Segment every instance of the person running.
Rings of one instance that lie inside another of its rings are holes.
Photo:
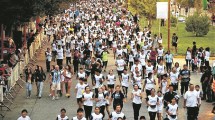
[[[51,86],[52,92],[52,100],[59,99],[59,96],[61,88],[61,83],[60,85],[61,81],[61,73],[59,69],[59,66],[57,65],[56,64],[55,69],[53,72],[52,79],[51,78],[52,82],[51,80],[52,84],[52,88]],[[57,90],[57,94],[56,96],[56,92]]]
[[[134,84],[133,87],[134,88],[131,94],[132,105],[133,107],[134,116],[134,120],[138,120],[139,115],[139,111],[141,107],[142,101],[142,96],[143,96],[140,89],[139,90],[139,86],[136,84]]]
[[[122,72],[122,76],[120,80],[122,87],[123,92],[125,96],[126,99],[127,97],[128,90],[129,84],[129,75],[126,68],[125,70],[124,68],[123,74]]]
[[[160,88],[163,95],[168,91],[168,88],[169,84],[168,86],[167,74],[164,74],[162,78],[163,78],[160,84]]]
[[[110,94],[112,94],[114,90],[115,80],[116,82],[116,77],[113,73],[113,72],[112,68],[110,71],[109,69],[109,73],[106,77],[108,87]]]
[[[172,85],[175,92],[177,91],[175,90],[178,90],[179,74],[180,73],[178,73],[176,68],[174,68],[176,67],[172,68],[172,70],[169,75],[171,85]]]
[[[120,107],[122,110],[123,106],[123,102],[126,102],[124,94],[121,92],[120,87],[118,84],[115,88],[115,92],[111,95],[110,103],[112,103],[113,100],[113,109],[116,110],[116,105],[118,105],[118,104],[122,107]]]
[[[21,112],[21,116],[16,120],[31,120],[31,119],[28,115],[28,111],[25,109],[24,108]]]
[[[83,108],[78,108],[77,111],[77,116],[72,118],[72,120],[87,120],[84,116],[83,114],[84,112]]]
[[[163,61],[161,59],[159,63],[157,66],[157,73],[158,83],[160,83],[162,79],[163,74],[164,76],[165,70],[165,66],[163,65]]]
[[[195,91],[194,86],[195,85],[191,84],[189,86],[189,91],[186,91],[185,95],[184,96],[184,106],[182,107],[187,108],[187,119],[189,120],[193,120],[197,119],[198,113],[199,108],[198,110],[198,108],[200,104],[199,99],[200,101],[200,99],[199,95],[197,91]]]
[[[126,64],[126,63],[122,58],[120,53],[118,56],[118,60],[117,58],[115,65],[117,66],[117,70],[119,79],[121,78],[121,74],[123,73],[124,68]]]
[[[46,68],[47,72],[50,72],[50,65],[52,58],[52,54],[49,47],[48,49],[47,47],[47,51],[45,52],[46,60]]]
[[[176,98],[173,98],[171,101],[170,105],[169,103],[166,109],[167,117],[169,120],[177,120],[178,118],[177,119],[178,113],[178,105],[176,101]],[[187,119],[190,120],[192,119]]]
[[[72,50],[71,51],[70,46],[67,45],[66,48],[65,53],[66,59],[66,63],[67,65],[71,64]]]
[[[184,65],[182,70],[181,70],[179,79],[181,80],[181,96],[183,96],[183,95],[188,89],[189,84],[190,80],[190,70],[188,70],[188,66],[186,65]]]
[[[72,70],[71,66],[67,65],[64,70],[63,73],[63,75],[65,79],[64,79],[66,91],[66,97],[70,98],[68,97],[70,97],[70,93],[71,91],[70,90],[72,82],[73,71]]]
[[[164,94],[164,108],[166,108],[166,107],[170,102],[171,104],[171,101],[172,99],[177,97],[178,96],[176,92],[174,92],[174,89],[172,85],[169,85],[169,91]],[[177,98],[177,100],[178,100],[178,99]]]
[[[84,80],[85,79],[81,78],[79,79],[79,83],[77,83],[75,87],[75,92],[78,106],[80,107],[78,108],[82,108],[83,104],[83,103],[82,99],[85,88],[87,85],[83,83],[85,82],[83,82]]]
[[[166,55],[164,56],[166,64],[166,69],[168,73],[172,68],[173,59],[173,55],[171,54],[169,50],[168,50]]]
[[[146,90],[146,96],[149,96],[151,94],[151,90],[154,89],[154,85],[156,85],[156,83],[155,79],[153,79],[152,73],[148,73],[148,75],[146,76],[148,76],[145,81],[143,85],[143,90],[142,88],[143,92],[145,88]]]
[[[102,75],[100,72],[101,71],[97,69],[94,76],[94,80],[93,85],[95,85],[95,94],[98,94],[98,88],[103,85],[104,79],[103,73]]]
[[[68,116],[66,116],[66,109],[62,108],[60,112],[61,112],[61,114],[57,116],[56,120],[69,120]]]
[[[109,53],[106,47],[105,47],[102,53],[101,53],[103,65],[102,67],[104,68],[104,72],[106,72],[106,70],[108,62],[108,55]]]
[[[88,86],[85,87],[85,93],[84,91],[82,99],[83,103],[85,112],[85,116],[87,120],[90,120],[90,118],[93,106],[94,95],[92,91],[91,93],[90,87]]]
[[[146,103],[148,107],[148,111],[150,119],[151,120],[155,120],[157,111],[157,105],[159,104],[158,97],[155,93],[155,89],[153,89],[155,88],[151,89],[151,93],[146,99]]]
[[[116,107],[115,111],[112,112],[109,117],[109,120],[118,120],[120,118],[124,120],[126,120],[126,117],[124,113],[120,111],[122,111],[121,105],[119,104],[117,104]]]
[[[158,120],[162,120],[163,106],[163,101],[164,103],[162,93],[163,92],[159,91],[157,93],[158,99],[157,112],[157,116]]]
[[[103,112],[105,112],[106,100],[108,96],[105,95],[107,94],[104,94],[102,87],[99,87],[98,90],[98,92],[95,96],[96,106],[99,107],[100,107],[100,112],[103,116],[103,119],[105,117],[105,113]]]
[[[103,118],[103,116],[100,112],[100,107],[97,107],[97,105],[94,109],[94,113],[91,114],[90,120],[102,120]]]

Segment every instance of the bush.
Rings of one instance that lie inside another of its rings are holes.
[[[177,18],[173,16],[171,16],[171,27],[176,27],[177,23]]]
[[[202,36],[207,35],[208,31],[209,33],[210,22],[210,18],[209,20],[208,16],[204,15],[203,16],[196,13],[194,15],[190,16],[186,19],[186,25],[185,30],[188,32],[192,32],[197,36]]]

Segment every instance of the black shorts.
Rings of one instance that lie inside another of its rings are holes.
[[[80,103],[78,102],[83,103],[82,98],[77,98],[77,103]]]
[[[172,46],[177,47],[177,43],[172,43]]]
[[[113,84],[108,84],[108,88],[114,88],[114,84],[112,85]]]
[[[124,71],[116,71],[118,72],[118,76],[122,77],[121,76],[123,72]]]

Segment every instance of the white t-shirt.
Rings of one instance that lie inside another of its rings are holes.
[[[141,104],[142,102],[141,96],[140,98],[139,95],[141,95],[141,90],[139,88],[137,91],[133,90],[132,93],[134,97],[133,98],[133,103],[137,104]],[[139,96],[134,95],[137,94]]]
[[[105,106],[106,105],[106,101],[105,94],[103,93],[98,93],[96,96],[96,98],[100,101],[96,102],[96,106],[101,107],[101,106]]]
[[[152,65],[150,66],[146,65],[146,77],[148,77],[148,73],[153,73],[154,69],[153,71],[153,66]]]
[[[146,78],[146,79],[145,83],[146,81],[145,89],[148,90],[152,90],[150,89],[154,88],[154,80],[152,79]]]
[[[72,120],[88,120],[84,117],[81,119],[76,118],[78,117],[73,117]]]
[[[123,71],[124,69],[124,65],[126,64],[124,60],[123,59],[120,59],[116,60],[117,67],[117,71]]]
[[[191,54],[191,52],[187,51],[186,54],[186,59],[191,60],[192,59]]]
[[[91,116],[92,117],[91,120],[102,120],[103,118],[103,116],[100,112],[98,115],[94,113],[92,113]]]
[[[120,49],[116,49],[116,56],[121,55],[122,55],[123,51],[123,49],[118,50]]]
[[[114,111],[115,112],[112,112],[110,116],[111,120],[116,120],[121,117],[122,118],[124,119],[125,118],[125,114],[121,112],[118,113]]]
[[[93,97],[93,92],[88,93],[84,92],[83,94],[83,98],[87,99],[83,102],[84,105],[89,106],[93,106],[93,100],[91,100]]]
[[[128,87],[129,85],[129,74],[126,74],[122,73],[122,83],[121,81],[122,86]]]
[[[46,60],[51,61],[52,57],[52,53],[47,51],[45,52],[46,54]]]
[[[160,63],[157,67],[157,73],[161,75],[163,75],[165,71],[165,69],[164,65],[160,65]]]
[[[157,112],[157,105],[156,105],[158,101],[158,97],[156,94],[153,98],[150,94],[148,97],[148,104],[153,105],[154,105],[156,106],[152,108],[151,106],[148,106],[148,111],[151,112]]]
[[[68,120],[69,119],[68,116],[66,116],[63,118],[61,118],[61,115],[58,115],[57,118],[57,120]]]
[[[114,85],[115,79],[116,79],[115,75],[107,75],[107,80],[110,80],[106,82],[108,83],[106,84],[110,85]]]
[[[71,57],[71,50],[70,49],[66,49],[65,51],[66,55],[66,57]]]
[[[173,115],[177,115],[177,114],[178,105],[177,104],[173,105],[172,104],[168,104],[167,108],[169,113],[171,113]],[[176,117],[176,118],[172,118],[172,117],[168,115],[169,120],[176,120],[177,118],[177,116]]]
[[[63,59],[63,48],[55,50],[57,51],[57,59]]]
[[[17,120],[31,120],[29,116],[26,116],[24,119],[21,115]]]
[[[158,56],[161,57],[163,56],[164,49],[160,49],[162,50],[158,49],[157,52],[158,52]]]
[[[101,73],[98,77],[98,75],[95,75],[95,85],[96,83],[95,87],[98,88],[99,88],[101,84],[100,85],[100,80],[103,80],[103,75]]]
[[[174,83],[172,84],[178,83],[177,79],[178,77],[178,73],[176,72],[177,73],[170,72],[170,77],[171,83]]]
[[[198,103],[199,96],[198,92],[194,90],[195,91],[187,91],[184,96],[184,99],[186,99],[186,107],[197,107]]]
[[[78,82],[75,88],[76,90],[77,88],[76,98],[82,98],[82,94],[84,93],[85,89],[85,88],[87,85],[83,83],[82,85],[79,83]]]

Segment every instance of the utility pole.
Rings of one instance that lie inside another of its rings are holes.
[[[172,0],[168,0],[168,50],[170,50],[170,1]]]

